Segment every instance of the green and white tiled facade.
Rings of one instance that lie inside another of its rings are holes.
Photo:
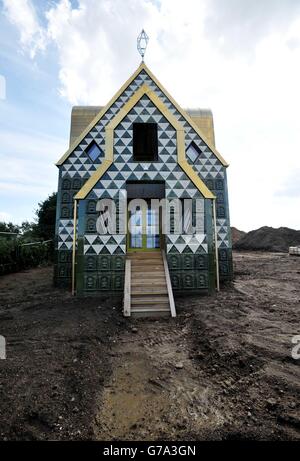
[[[183,234],[179,235],[172,233],[165,235],[165,248],[174,292],[194,292],[205,293],[213,291],[215,284],[215,260],[212,200],[205,199],[177,162],[177,144],[176,131],[170,123],[145,93],[114,130],[114,161],[89,193],[84,200],[79,200],[78,209],[76,260],[76,290],[78,294],[96,294],[102,292],[119,292],[123,291],[127,239],[125,233],[121,233],[127,218],[126,211],[119,206],[119,197],[126,194],[126,182],[164,182],[166,199],[192,199],[194,213],[196,209],[196,200],[202,199],[203,205],[202,209],[204,226],[196,230],[196,234],[192,236]],[[184,128],[186,149],[193,141],[201,152],[198,158],[192,166],[209,189],[216,197],[217,231],[217,240],[220,278],[225,281],[232,279],[232,261],[226,169],[198,134],[146,72],[142,70],[117,99],[59,168],[59,179],[56,236],[57,259],[55,278],[58,285],[70,286],[71,280],[73,236],[73,197],[102,163],[105,150],[105,128],[140,87],[145,83],[159,98]],[[132,159],[132,123],[156,123],[158,128],[158,161],[138,163]],[[104,198],[114,199],[117,207],[117,226],[116,233],[112,235],[99,235],[96,230],[96,223],[98,215],[96,208],[97,201]],[[97,143],[103,154],[94,164],[86,152],[87,147],[93,142]]]

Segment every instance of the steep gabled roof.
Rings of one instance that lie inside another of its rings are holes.
[[[144,95],[148,97],[173,127],[176,131],[177,143],[177,161],[179,165],[188,177],[205,198],[211,199],[215,198],[214,194],[210,191],[195,171],[187,162],[185,152],[185,135],[183,126],[170,111],[159,97],[144,83],[131,97],[124,105],[121,110],[117,113],[105,129],[106,133],[105,140],[105,158],[103,162],[100,166],[91,176],[76,195],[74,199],[85,199],[90,192],[108,169],[113,164],[114,158],[114,130]]]
[[[227,163],[212,143],[212,142],[207,139],[199,127],[188,114],[188,113],[181,108],[167,91],[156,78],[149,69],[143,61],[138,68],[113,97],[106,106],[101,109],[100,111],[93,119],[83,132],[82,132],[56,164],[58,166],[62,165],[67,159],[72,152],[77,148],[80,143],[99,121],[111,106],[121,95],[131,83],[139,74],[143,69],[157,86],[166,96],[174,106],[177,110],[185,119],[206,144],[213,153],[216,156],[223,166],[227,167],[229,165]]]

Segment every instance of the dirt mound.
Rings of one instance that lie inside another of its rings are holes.
[[[246,232],[240,230],[235,227],[231,227],[231,229],[232,241],[233,245],[239,241],[240,239],[246,235]]]
[[[287,252],[289,247],[289,246],[293,246],[300,245],[300,231],[291,229],[286,227],[274,228],[265,226],[255,230],[251,231],[248,233],[237,242],[233,246],[234,249],[241,250],[257,250],[277,252]]]

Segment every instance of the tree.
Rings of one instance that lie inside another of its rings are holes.
[[[4,222],[0,222],[0,232],[5,233],[3,232],[11,233],[12,235],[15,233],[20,233],[20,228],[19,226],[14,224],[11,222],[8,223]]]
[[[39,237],[37,234],[37,224],[33,222],[25,221],[21,223],[21,226],[22,238],[26,240],[27,241],[32,241],[39,238]]]
[[[35,222],[23,221],[21,226],[12,223],[0,222],[0,237],[6,238],[15,237],[17,233],[19,239],[21,238],[23,242],[41,240],[50,240],[54,239],[55,232],[56,210],[57,193],[53,193],[45,200],[38,204],[38,208],[35,212],[36,216]]]
[[[57,193],[52,193],[47,199],[37,205],[40,207],[36,210],[37,222],[35,229],[36,236],[44,240],[54,239],[55,231],[56,211]]]

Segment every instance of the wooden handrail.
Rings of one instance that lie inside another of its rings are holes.
[[[124,296],[123,313],[125,317],[129,317],[131,314],[131,263],[130,259],[126,259],[125,264],[125,270],[124,291]]]
[[[171,315],[172,317],[176,317],[176,312],[174,299],[171,281],[169,271],[168,265],[165,253],[165,251],[162,251],[163,262],[164,264],[164,268],[166,279],[168,294],[170,307]]]

